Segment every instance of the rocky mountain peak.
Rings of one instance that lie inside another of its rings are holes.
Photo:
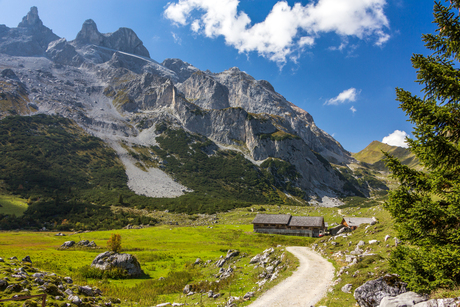
[[[22,21],[18,24],[18,27],[39,27],[43,26],[43,24],[38,15],[38,11],[37,7],[33,6],[30,10],[27,15],[23,17]]]
[[[93,44],[99,46],[133,54],[150,58],[149,52],[145,47],[134,31],[131,29],[123,27],[112,33],[102,34],[98,31],[96,23],[92,19],[88,19],[83,23],[82,28],[74,41],[78,45]]]
[[[183,82],[189,78],[192,74],[199,71],[199,69],[188,63],[176,58],[169,58],[164,60],[161,64],[162,65],[173,71],[177,74],[179,78],[179,82]]]
[[[3,26],[0,33],[0,53],[18,56],[42,56],[47,48],[49,43],[55,40],[59,39],[59,37],[53,33],[50,29],[44,26],[38,15],[38,9],[34,5],[19,24],[17,28],[10,28]]]
[[[77,35],[75,41],[79,43],[89,43],[97,45],[101,45],[102,41],[103,43],[104,36],[98,31],[96,23],[91,19],[88,19],[83,23],[82,28],[78,34]]]

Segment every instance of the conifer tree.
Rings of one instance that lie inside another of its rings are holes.
[[[415,170],[403,165],[396,159],[387,154],[387,165],[400,183],[399,188],[391,192],[386,207],[394,218],[399,237],[406,243],[398,246],[391,256],[390,262],[395,272],[399,274],[412,290],[420,292],[429,292],[438,288],[452,288],[460,285],[460,149],[459,145],[460,133],[460,71],[459,67],[460,53],[460,25],[459,14],[460,0],[454,0],[447,2],[434,2],[434,16],[437,27],[435,34],[423,35],[423,41],[432,54],[428,56],[414,54],[411,59],[413,66],[417,71],[417,82],[423,85],[424,97],[418,97],[400,88],[396,89],[397,100],[401,102],[400,108],[406,112],[414,126],[413,139],[406,139],[410,149],[425,167],[423,171]]]

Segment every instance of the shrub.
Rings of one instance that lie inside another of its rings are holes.
[[[116,253],[118,253],[122,250],[121,243],[121,235],[119,234],[112,234],[110,238],[107,242],[107,249]]]

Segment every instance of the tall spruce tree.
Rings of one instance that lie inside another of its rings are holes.
[[[387,165],[400,183],[400,187],[391,192],[386,207],[394,218],[397,231],[405,244],[399,245],[390,258],[390,262],[394,270],[407,282],[410,289],[420,292],[429,292],[438,288],[452,288],[460,285],[460,149],[459,145],[460,133],[460,71],[459,67],[460,53],[460,24],[459,16],[460,0],[454,0],[447,2],[435,2],[434,15],[437,26],[435,34],[422,35],[426,47],[433,52],[430,56],[414,54],[411,59],[414,67],[417,71],[417,82],[423,85],[424,97],[418,97],[400,88],[396,89],[397,99],[414,125],[413,139],[407,139],[409,147],[425,167],[424,171],[418,171],[403,165],[396,159],[387,154]]]

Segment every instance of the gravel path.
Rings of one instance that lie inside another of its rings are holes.
[[[293,275],[266,292],[248,307],[287,307],[292,306],[307,307],[314,306],[326,293],[327,289],[331,283],[334,275],[334,269],[331,263],[307,247],[287,247],[286,249],[299,259],[300,265]]]

